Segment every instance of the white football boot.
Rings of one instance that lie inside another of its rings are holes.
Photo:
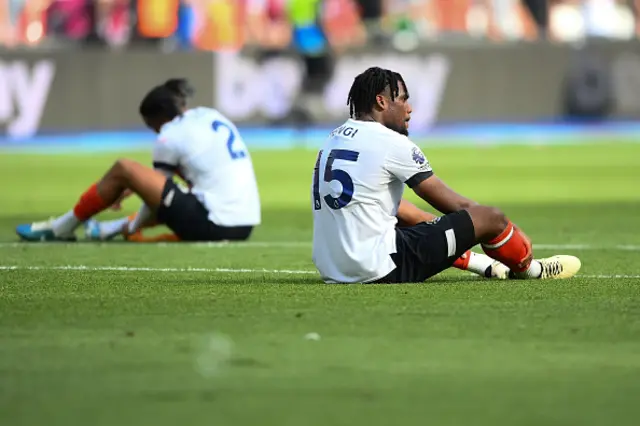
[[[527,278],[530,279],[541,279],[545,280],[552,279],[565,279],[573,277],[577,274],[581,267],[581,263],[580,259],[574,256],[566,255],[556,255],[548,258],[536,259],[542,265],[542,272],[540,276],[536,278]],[[524,277],[511,272],[509,274],[509,278],[515,279],[528,279]]]

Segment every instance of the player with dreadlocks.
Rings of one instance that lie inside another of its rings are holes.
[[[348,96],[351,118],[331,133],[318,154],[313,176],[312,191],[314,228],[313,241],[313,260],[324,281],[334,283],[377,282],[391,283],[420,282],[452,266],[470,270],[488,277],[503,278],[507,276],[516,279],[556,279],[573,277],[582,266],[577,257],[562,255],[534,261],[530,239],[496,208],[481,205],[456,193],[435,175],[423,152],[408,137],[408,128],[412,109],[408,101],[409,93],[401,74],[374,66],[356,77]],[[405,184],[421,198],[444,215],[439,217],[432,216],[402,199]],[[479,243],[487,256],[469,252],[471,248]]]

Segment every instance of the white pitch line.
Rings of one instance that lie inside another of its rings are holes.
[[[98,266],[94,267],[82,265],[52,266],[28,266],[6,265],[0,265],[0,271],[19,270],[29,270],[42,271],[51,270],[74,271],[112,271],[135,272],[196,272],[219,273],[267,273],[297,275],[306,275],[317,274],[313,271],[299,270],[281,270],[259,269],[246,269],[242,268],[238,269],[230,268],[164,268],[142,267],[128,267]]]
[[[584,278],[605,279],[640,279],[640,275],[628,275],[624,274],[606,275],[599,274],[595,275],[578,275],[579,278]]]
[[[311,242],[280,241],[264,242],[257,241],[255,242],[191,242],[169,243],[164,242],[152,243],[131,243],[122,241],[112,242],[95,242],[79,240],[78,242],[0,242],[0,248],[10,248],[27,247],[31,248],[44,247],[71,247],[75,246],[86,247],[92,246],[95,247],[115,247],[125,245],[129,246],[156,247],[179,247],[228,248],[290,248],[311,247]]]
[[[29,266],[7,265],[0,265],[0,271],[16,271],[21,270],[44,271],[50,270],[69,271],[87,271],[91,272],[106,271],[133,272],[177,272],[175,273],[190,272],[221,273],[267,273],[293,275],[318,275],[316,271],[303,270],[253,269],[215,268],[165,268],[143,267],[109,266],[96,266],[96,267],[81,265],[51,266]],[[600,274],[596,275],[578,275],[577,278],[612,279],[640,279],[640,275],[612,274],[613,275]]]
[[[640,245],[607,245],[575,244],[535,244],[532,246],[536,249],[545,250],[608,250],[631,251],[640,251]]]
[[[311,247],[313,242],[307,241],[264,241],[242,242],[197,242],[189,243],[185,242],[179,243],[138,243],[116,242],[103,243],[99,242],[85,242],[81,240],[78,242],[71,243],[61,242],[0,242],[0,248],[10,248],[27,247],[31,248],[54,247],[71,247],[75,246],[86,247],[90,246],[95,247],[113,247],[125,245],[130,245],[148,247],[189,247],[216,248],[220,249],[233,248],[298,248]],[[585,244],[534,244],[534,249],[545,250],[587,250],[591,251],[600,250],[633,251],[640,251],[640,245],[627,244],[611,245]]]

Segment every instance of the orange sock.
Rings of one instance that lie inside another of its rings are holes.
[[[97,184],[93,184],[80,198],[73,211],[76,218],[82,222],[85,221],[93,216],[109,207],[109,206],[98,193],[97,188]]]
[[[467,270],[469,264],[471,252],[468,250],[458,258],[453,264],[454,267],[463,270]]]
[[[510,268],[513,272],[524,272],[528,268],[531,261],[532,248],[526,238],[509,222],[506,228],[499,236],[488,242],[482,244],[484,252],[489,256],[501,262]]]

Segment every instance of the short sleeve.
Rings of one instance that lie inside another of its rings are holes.
[[[419,147],[407,139],[394,141],[391,145],[387,154],[386,161],[386,169],[394,176],[401,181],[405,183],[410,187],[413,187],[432,176],[433,172],[428,160]]]
[[[179,164],[179,154],[172,143],[167,139],[160,136],[155,143],[153,151],[153,168],[174,173],[178,170]]]

